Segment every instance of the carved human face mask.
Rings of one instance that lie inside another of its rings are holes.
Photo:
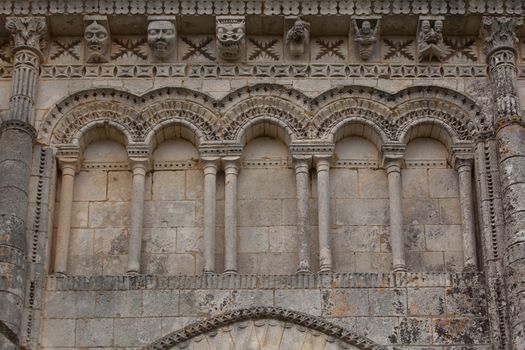
[[[226,60],[235,60],[241,57],[244,46],[245,33],[244,30],[244,20],[223,20],[217,19],[217,46],[220,57]]]
[[[107,62],[106,55],[109,49],[110,43],[109,38],[109,34],[105,27],[95,21],[86,27],[85,32],[85,39],[87,44],[88,52],[88,62],[96,63],[103,62]]]
[[[148,43],[154,55],[159,58],[163,59],[168,57],[173,51],[175,47],[176,41],[176,29],[174,24],[169,21],[160,20],[150,22],[148,28]]]

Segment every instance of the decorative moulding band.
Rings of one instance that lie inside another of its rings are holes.
[[[408,1],[386,0],[380,1],[338,0],[279,1],[273,0],[263,0],[197,1],[159,0],[80,0],[73,1],[65,0],[43,0],[31,1],[8,0],[0,2],[0,15],[47,15],[60,14],[140,15],[282,15],[286,16],[309,15],[390,15],[400,14],[411,15],[464,15],[468,14],[489,15],[520,15],[525,13],[525,9],[521,1],[505,0],[463,0],[447,1],[430,0]]]
[[[119,290],[166,289],[313,289],[336,288],[391,288],[414,287],[447,287],[456,285],[462,281],[481,282],[484,277],[482,273],[473,272],[471,273],[349,273],[315,274],[273,275],[212,274],[189,276],[152,276],[148,275],[126,276],[48,276],[47,281],[47,290],[64,291]]]

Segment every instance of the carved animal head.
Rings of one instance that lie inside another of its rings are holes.
[[[153,21],[149,23],[148,28],[147,34],[148,44],[152,51],[155,56],[162,59],[168,57],[173,51],[175,47],[176,41],[176,29],[174,23],[170,21],[164,20],[159,20],[157,21]]]
[[[107,30],[104,26],[100,24],[96,21],[95,20],[85,28],[85,39],[87,44],[88,52],[88,62],[95,63],[103,62],[107,62],[106,55],[108,53],[110,46],[110,41],[109,34]]]
[[[240,57],[244,48],[245,39],[244,20],[236,18],[225,18],[221,19],[217,18],[217,31],[216,35],[218,52],[220,57],[226,60],[234,60]]]

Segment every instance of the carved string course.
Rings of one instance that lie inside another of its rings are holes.
[[[90,125],[98,123],[110,123],[126,136],[128,145],[149,146],[153,134],[164,125],[181,124],[193,131],[201,144],[241,143],[245,130],[251,125],[265,121],[279,126],[284,129],[293,143],[301,143],[305,141],[334,142],[334,136],[341,127],[349,123],[367,124],[379,134],[382,142],[402,142],[414,127],[423,123],[433,123],[441,125],[454,143],[473,143],[478,135],[490,127],[483,118],[477,105],[469,97],[448,89],[430,86],[409,88],[394,94],[368,87],[352,86],[332,89],[314,98],[310,98],[296,90],[273,84],[260,84],[237,90],[218,100],[199,92],[183,88],[165,88],[153,91],[141,96],[113,89],[102,89],[82,91],[65,98],[52,109],[39,126],[38,139],[40,143],[60,148],[67,145],[77,145],[82,134]]]

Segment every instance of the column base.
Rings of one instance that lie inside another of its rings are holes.
[[[239,274],[237,270],[228,270],[224,271],[222,275],[228,276],[229,275],[237,275]]]
[[[311,268],[299,268],[296,272],[296,274],[310,274],[312,273],[310,269]]]
[[[137,271],[131,270],[133,271],[127,271],[126,275],[127,274],[129,276],[137,276],[141,274],[139,273],[141,272]]]
[[[319,273],[328,274],[332,273],[335,271],[331,268],[333,267],[326,266],[328,267],[321,267],[319,271]]]
[[[393,272],[408,272],[407,267],[404,265],[399,265],[394,267]]]

